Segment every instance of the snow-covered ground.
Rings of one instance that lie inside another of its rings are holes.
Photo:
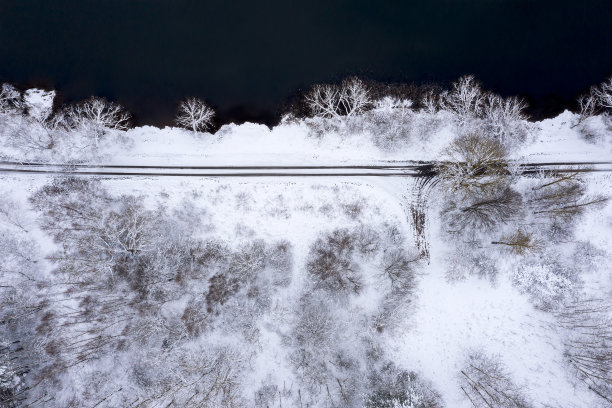
[[[602,402],[571,374],[564,352],[564,338],[550,313],[539,308],[511,281],[518,262],[492,244],[489,249],[500,270],[494,282],[473,275],[461,280],[448,279],[452,249],[460,244],[446,236],[439,213],[446,200],[442,192],[433,188],[426,201],[428,258],[418,262],[414,289],[395,327],[381,333],[359,320],[374,315],[385,293],[374,262],[363,260],[364,290],[341,306],[339,344],[351,345],[368,336],[379,342],[383,355],[401,368],[418,373],[440,393],[447,408],[469,408],[471,404],[457,384],[467,355],[475,350],[497,356],[535,407],[591,408]],[[291,284],[275,292],[271,307],[256,320],[258,335],[247,347],[236,337],[236,347],[244,347],[251,353],[242,388],[246,396],[254,396],[264,383],[295,389],[282,406],[296,404],[296,390],[300,381],[290,362],[291,345],[287,343],[308,279],[307,265],[310,247],[322,235],[341,228],[352,230],[366,224],[382,236],[393,226],[403,238],[401,247],[414,251],[417,244],[411,209],[417,196],[417,181],[404,178],[230,178],[142,177],[102,177],[101,184],[114,196],[143,196],[148,208],[188,208],[202,220],[195,237],[201,239],[215,238],[230,243],[233,248],[258,238],[268,242],[287,240],[294,250]],[[101,142],[94,164],[200,166],[299,165],[364,165],[413,160],[438,160],[455,134],[451,125],[442,126],[424,140],[411,139],[391,149],[380,149],[370,135],[343,136],[335,133],[314,138],[307,123],[284,123],[272,129],[257,124],[227,125],[214,134],[197,134],[178,128],[139,127]],[[612,161],[612,136],[601,117],[591,117],[585,127],[574,127],[578,116],[567,111],[557,117],[532,124],[526,141],[510,156],[524,162],[573,162]],[[585,212],[569,245],[586,241],[606,255],[598,259],[599,265],[581,275],[583,294],[608,299],[612,296],[612,276],[609,259],[612,251],[612,204]],[[0,190],[4,198],[16,202],[31,224],[28,233],[48,254],[54,245],[36,226],[36,216],[27,201],[30,195],[54,179],[48,175],[0,174]],[[68,401],[100,370],[110,379],[107,389],[120,389],[129,378],[121,364],[108,355],[104,363],[74,369],[59,386],[63,393],[52,404]],[[612,175],[604,173],[585,177],[590,193],[612,194]],[[180,316],[189,299],[179,297],[164,307],[165,316]],[[316,406],[333,406],[324,394],[312,398]],[[14,159],[14,152],[4,150],[6,159]],[[584,129],[591,129],[596,136],[585,136]],[[114,406],[111,396],[106,406]]]
[[[127,146],[121,147],[114,144],[103,149],[102,154],[114,164],[187,165],[197,166],[276,165],[327,165],[376,164],[384,162],[420,161],[439,160],[442,152],[454,135],[452,127],[444,127],[425,140],[410,140],[389,151],[377,147],[369,135],[341,136],[337,134],[329,134],[319,138],[311,136],[309,127],[305,123],[291,124],[282,124],[271,129],[264,125],[247,123],[240,125],[226,125],[214,134],[204,133],[198,134],[178,128],[167,127],[162,129],[148,126],[131,129],[125,135],[128,141]],[[578,116],[567,111],[555,118],[533,123],[531,132],[525,144],[511,155],[515,158],[526,162],[597,161],[612,161],[612,138],[599,117],[590,119],[592,127],[605,136],[588,140],[573,126]]]

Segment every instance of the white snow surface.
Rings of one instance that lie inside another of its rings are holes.
[[[129,144],[123,147],[114,144],[103,149],[101,153],[114,164],[218,166],[279,165],[335,165],[368,164],[425,160],[440,160],[442,151],[455,134],[452,126],[443,126],[426,140],[409,140],[396,146],[393,150],[387,151],[377,147],[370,136],[366,134],[343,136],[334,133],[319,137],[311,136],[307,124],[300,123],[283,123],[271,129],[264,125],[250,123],[225,125],[214,134],[206,133],[197,134],[180,128],[166,127],[162,129],[150,126],[138,127],[130,130],[125,134]],[[525,143],[511,155],[515,158],[527,162],[592,161],[612,161],[612,134],[605,131],[605,125],[600,117],[592,117],[587,123],[592,130],[604,135],[587,140],[574,125],[578,119],[576,114],[566,111],[559,116],[531,124],[531,131]]]
[[[429,214],[428,235],[431,253],[430,263],[421,270],[410,315],[398,330],[383,335],[388,355],[400,366],[418,372],[431,381],[451,408],[470,407],[457,385],[457,374],[469,350],[483,350],[499,356],[509,369],[515,382],[526,389],[538,407],[593,407],[595,398],[569,374],[563,355],[563,347],[550,315],[535,308],[527,297],[512,286],[510,271],[504,271],[496,284],[474,277],[455,283],[446,281],[445,243],[439,235],[440,226],[436,214]],[[287,313],[301,286],[307,249],[321,232],[365,223],[379,227],[386,223],[397,223],[411,246],[412,227],[408,211],[413,181],[393,178],[299,179],[260,178],[256,179],[176,178],[147,177],[127,179],[110,177],[102,181],[112,193],[143,195],[152,203],[176,206],[186,197],[194,200],[210,228],[202,232],[203,236],[212,235],[238,243],[243,238],[259,237],[271,241],[288,238],[294,246],[294,279],[291,286],[277,301],[276,310],[261,322],[260,352],[252,364],[253,392],[258,388],[260,379],[272,378],[276,383],[291,382],[293,375],[286,359],[278,332],[287,331]],[[333,134],[314,139],[304,123],[282,124],[271,129],[261,124],[224,125],[216,134],[195,134],[182,129],[145,126],[129,130],[125,135],[128,144],[103,146],[101,156],[106,164],[220,166],[278,165],[341,165],[440,159],[440,153],[453,136],[452,128],[444,127],[426,141],[417,141],[388,152],[379,149],[367,135],[343,137]],[[577,115],[565,112],[555,118],[535,123],[532,137],[512,156],[527,162],[590,161],[612,161],[612,137],[609,132],[602,138],[587,141],[573,125]],[[612,254],[612,207],[609,203],[603,210],[588,214],[578,231],[578,235]],[[27,175],[0,175],[1,193],[27,205],[26,196],[51,178]],[[612,290],[612,279],[610,273],[585,278],[591,290]],[[597,190],[611,193],[611,176],[593,176],[589,183]],[[28,103],[42,110],[50,96],[31,92]],[[343,210],[343,204],[362,203],[362,212],[354,219]],[[359,307],[370,310],[373,297],[363,296]],[[600,129],[605,125],[595,116],[589,126]],[[39,240],[47,250],[51,244],[40,235]],[[167,307],[180,309],[185,306],[179,302]]]

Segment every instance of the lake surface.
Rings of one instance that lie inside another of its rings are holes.
[[[0,0],[0,80],[56,88],[66,103],[95,94],[119,101],[135,115],[136,124],[170,124],[178,101],[187,96],[201,96],[217,109],[219,122],[250,120],[272,124],[292,96],[316,82],[335,81],[354,73],[375,80],[425,83],[438,82],[444,85],[466,73],[474,73],[486,87],[506,96],[518,94],[529,98],[533,116],[552,115],[572,102],[576,94],[612,75],[612,1],[506,1],[502,0],[406,1],[256,1],[67,0]]]

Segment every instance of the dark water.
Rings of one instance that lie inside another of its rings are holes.
[[[337,80],[351,73],[382,81],[439,82],[446,84],[464,73],[474,73],[486,87],[504,95],[520,94],[529,97],[534,116],[552,114],[571,102],[576,94],[612,73],[612,0],[594,1],[424,0],[420,2],[340,0],[314,1],[286,1],[75,0],[0,0],[0,80],[56,88],[68,103],[95,94],[121,102],[135,115],[137,124],[170,124],[177,101],[186,96],[202,96],[217,109],[220,122],[247,120],[272,123],[292,95],[316,82]]]

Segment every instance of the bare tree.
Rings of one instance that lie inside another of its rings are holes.
[[[106,132],[114,130],[125,130],[129,129],[131,116],[121,105],[111,102],[99,97],[92,97],[77,104],[67,111],[69,115],[74,127],[91,131],[96,141],[97,142]]]
[[[500,142],[480,135],[472,134],[455,139],[445,151],[448,160],[439,163],[437,167],[443,187],[451,193],[461,193],[463,198],[473,196],[481,196],[496,190],[506,188],[511,180],[505,149]]]
[[[609,79],[602,83],[599,87],[595,88],[593,92],[597,99],[598,105],[603,108],[608,109],[612,109],[612,76]]]
[[[533,251],[541,247],[541,243],[536,239],[534,238],[533,234],[525,232],[520,229],[515,232],[504,237],[498,241],[493,241],[492,244],[499,245],[504,245],[510,248],[512,252],[517,254],[522,255],[528,252]]]
[[[414,285],[414,277],[413,264],[417,262],[421,257],[417,254],[413,254],[410,256],[401,248],[389,248],[384,251],[381,268],[381,275],[389,279],[390,282],[393,289],[397,289],[405,291],[412,289]]]
[[[204,132],[211,126],[214,115],[214,111],[202,100],[197,98],[188,98],[180,102],[177,114],[175,119],[177,124],[183,127],[190,129],[195,133]]]
[[[333,293],[359,293],[362,287],[361,277],[358,264],[354,261],[353,256],[355,248],[355,236],[345,229],[338,229],[325,237],[317,239],[311,247],[307,263],[307,270],[315,279],[315,286],[321,288],[325,289]]]
[[[364,113],[372,104],[372,99],[368,90],[364,83],[359,79],[354,77],[343,81],[341,85],[340,100],[344,112],[347,117]]]
[[[450,202],[448,206],[442,211],[448,226],[452,232],[466,232],[489,231],[493,230],[496,225],[506,223],[518,214],[522,202],[520,194],[509,188],[503,190],[494,194],[489,194],[483,197],[477,197],[465,205],[458,205],[454,202]]]
[[[585,95],[581,95],[578,100],[579,110],[579,118],[577,122],[571,126],[573,128],[579,125],[585,121],[585,120],[594,115],[597,109],[598,100],[597,96],[594,91],[594,88],[591,88],[590,92]]]
[[[586,194],[586,187],[583,181],[577,177],[578,173],[572,173],[568,175],[557,177],[551,181],[539,186],[535,187],[528,202],[533,209],[535,215],[543,216],[547,216],[553,219],[562,219],[570,221],[581,214],[588,208],[604,204],[609,198],[603,194],[589,195]]]
[[[341,116],[339,112],[340,108],[339,104],[340,96],[339,97],[340,92],[337,86],[328,84],[316,84],[305,97],[305,100],[312,114],[315,116],[327,118],[338,118]]]
[[[305,101],[312,114],[317,117],[339,119],[343,117],[350,117],[364,113],[367,109],[373,106],[373,101],[369,91],[365,84],[359,78],[350,78],[343,81],[341,85],[323,84],[315,85],[305,96]]]
[[[451,91],[444,91],[439,98],[441,109],[449,111],[455,116],[458,126],[462,127],[468,124],[470,120],[480,117],[483,114],[485,101],[485,94],[482,90],[480,85],[472,75],[468,75],[462,77],[452,85]]]
[[[612,405],[612,321],[611,317],[612,308],[609,301],[598,299],[581,299],[566,304],[555,314],[561,327],[567,330],[565,342],[565,355],[568,361],[574,369],[578,377],[589,389],[608,403]]]
[[[473,353],[468,358],[462,370],[460,371],[459,380],[461,390],[474,408],[528,408],[532,406],[524,395],[521,389],[511,379],[504,366],[497,358],[488,356],[481,353]]]

